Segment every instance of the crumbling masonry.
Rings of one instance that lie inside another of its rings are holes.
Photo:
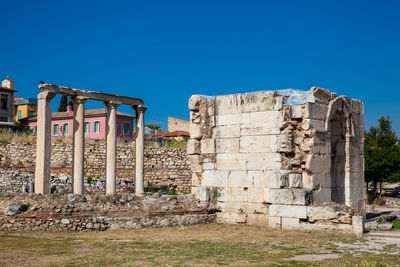
[[[191,140],[187,143],[193,172],[192,191],[201,200],[216,201],[220,210],[217,217],[219,222],[269,226],[275,228],[288,229],[321,230],[329,229],[362,234],[363,230],[364,198],[363,149],[363,102],[344,96],[338,97],[334,92],[313,86],[310,91],[286,90],[217,96],[213,97],[194,95],[189,99]]]

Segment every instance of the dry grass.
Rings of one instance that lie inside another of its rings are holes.
[[[32,143],[36,142],[36,138],[30,133],[24,132],[14,132],[10,129],[1,129],[0,132],[0,144],[5,144],[15,142],[28,143]]]
[[[350,243],[363,241],[355,237],[323,233],[307,233],[291,231],[278,231],[261,227],[233,226],[212,224],[183,228],[177,227],[154,229],[143,229],[131,231],[116,231],[69,233],[6,233],[0,234],[0,265],[5,266],[17,265],[32,266],[79,266],[83,265],[98,266],[198,266],[207,265],[211,266],[220,265],[245,266],[271,266],[276,265],[299,266],[386,266],[377,264],[400,264],[399,255],[376,255],[364,254],[352,255],[350,251],[343,253],[333,244],[340,241]],[[330,254],[341,254],[342,258],[311,262],[287,260],[295,255],[310,254]]]

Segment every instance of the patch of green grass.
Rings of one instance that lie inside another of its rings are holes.
[[[366,252],[356,252],[350,249],[342,249],[335,244],[342,241],[352,243],[356,238],[351,236],[327,233],[306,233],[302,232],[273,230],[267,228],[246,226],[209,224],[198,226],[173,227],[158,229],[141,229],[129,231],[84,232],[74,233],[63,232],[59,233],[8,233],[0,234],[0,265],[25,265],[32,262],[36,265],[45,266],[161,266],[225,265],[244,266],[353,266],[367,267],[384,266],[375,264],[399,264],[398,255],[383,254],[379,255],[372,255]],[[304,254],[339,254],[341,258],[316,261],[294,261],[291,257]],[[387,246],[387,250],[393,251],[399,247]]]
[[[400,230],[400,220],[395,220],[391,223],[393,223],[393,228],[391,229],[396,230]]]

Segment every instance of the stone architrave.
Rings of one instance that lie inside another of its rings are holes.
[[[38,94],[38,102],[37,125],[37,135],[36,158],[35,181],[35,193],[40,194],[48,194],[50,191],[50,169],[51,147],[51,110],[50,103],[51,99],[55,97],[55,93],[47,92],[43,92]]]

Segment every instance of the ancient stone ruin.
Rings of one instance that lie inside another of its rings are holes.
[[[135,192],[136,196],[144,196],[144,113],[147,109],[141,99],[97,92],[80,90],[51,84],[42,84],[38,87],[42,92],[38,94],[37,135],[36,158],[35,183],[35,193],[48,194],[50,191],[50,167],[51,145],[51,116],[50,101],[57,94],[62,94],[71,97],[74,105],[73,150],[73,160],[72,181],[74,194],[83,194],[84,190],[84,151],[85,147],[84,142],[84,104],[89,99],[94,100],[103,101],[106,106],[107,114],[106,146],[106,194],[111,195],[116,193],[116,119],[117,107],[122,104],[130,105],[136,112],[136,130],[135,137],[136,149]]]
[[[190,138],[187,151],[190,156],[193,175],[192,182],[192,192],[201,200],[216,202],[220,211],[217,216],[218,222],[269,226],[273,228],[315,230],[328,229],[361,234],[363,230],[364,199],[363,144],[363,102],[344,96],[338,96],[329,90],[313,87],[308,92],[290,89],[208,97],[194,94],[189,100],[190,118]]]

